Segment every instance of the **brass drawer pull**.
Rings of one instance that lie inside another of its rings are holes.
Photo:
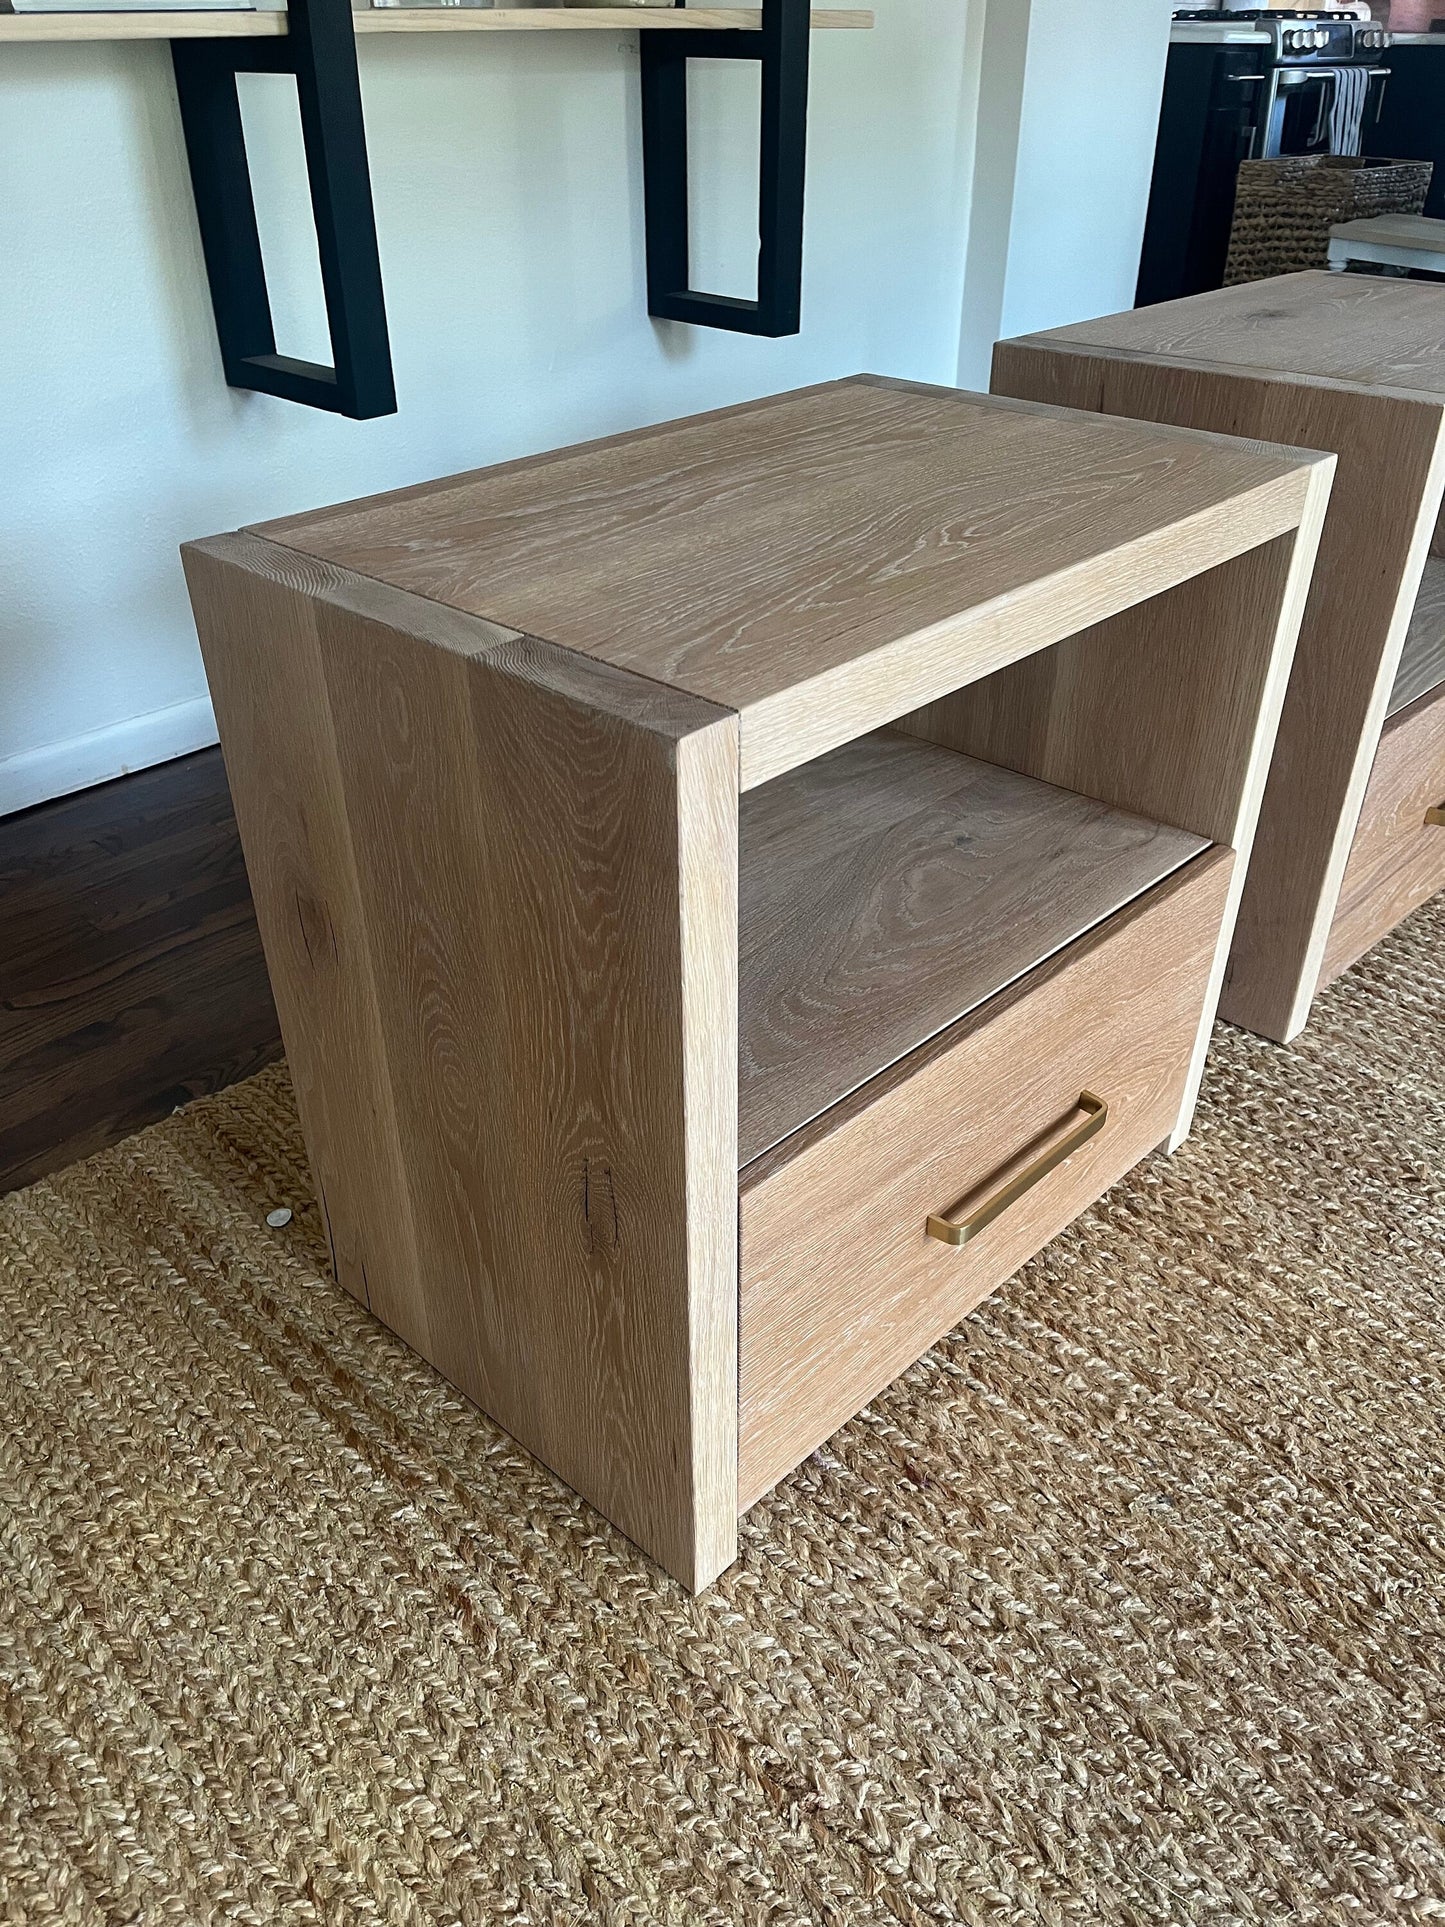
[[[1424,819],[1425,825],[1445,826],[1445,802],[1427,808]]]
[[[979,1205],[961,1216],[929,1214],[926,1224],[927,1234],[956,1247],[967,1243],[1103,1128],[1108,1116],[1108,1103],[1087,1091],[1081,1093],[1075,1108],[1085,1114],[1078,1124],[1020,1172],[999,1187]]]

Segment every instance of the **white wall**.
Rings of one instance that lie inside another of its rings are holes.
[[[5,47],[0,58],[0,812],[214,740],[176,553],[179,540],[441,473],[861,369],[951,382],[958,362],[981,0],[879,0],[873,33],[818,33],[813,41],[803,333],[772,343],[649,321],[644,308],[635,35],[420,36],[363,42],[360,62],[399,400],[397,416],[361,425],[226,388],[221,378],[165,46],[134,44]],[[755,164],[754,73],[713,67],[698,85],[695,153],[701,262],[741,292],[750,264]],[[267,80],[247,100],[283,350],[326,356],[291,153],[296,130]]]
[[[1173,0],[1017,0],[990,0],[983,25],[977,174],[973,202],[958,379],[963,385],[985,387],[993,339],[1054,327],[1132,306],[1152,164]]]

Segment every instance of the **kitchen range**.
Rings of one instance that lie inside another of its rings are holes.
[[[1359,155],[1380,118],[1389,78],[1389,32],[1363,12],[1252,8],[1235,10],[1186,10],[1174,15],[1137,295],[1140,306],[1221,286],[1228,251],[1238,169],[1242,160],[1322,154]]]

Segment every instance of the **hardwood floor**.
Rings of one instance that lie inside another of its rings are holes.
[[[280,1039],[220,752],[208,750],[0,821],[0,1191],[15,1188],[122,1138],[195,1096],[238,1080],[280,1055]]]

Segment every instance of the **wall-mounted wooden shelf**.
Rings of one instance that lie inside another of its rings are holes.
[[[757,31],[762,15],[756,8],[553,8],[485,9],[443,8],[395,8],[358,11],[353,18],[359,36],[410,32],[687,30]],[[0,15],[0,43],[284,37],[288,29],[286,12],[194,12]],[[875,22],[871,10],[813,9],[810,24],[815,29],[870,29]]]

